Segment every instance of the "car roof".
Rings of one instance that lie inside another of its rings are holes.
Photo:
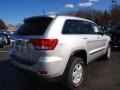
[[[36,20],[35,19],[45,18],[52,19],[60,17],[61,18],[66,19],[70,19],[79,20],[91,22],[95,23],[93,21],[83,18],[74,16],[62,15],[46,15],[42,16],[35,16],[24,19],[24,21],[31,20],[32,19]]]
[[[74,16],[70,16],[62,15],[57,16],[65,19],[68,19],[79,20],[91,22],[93,22],[93,21],[83,18]]]

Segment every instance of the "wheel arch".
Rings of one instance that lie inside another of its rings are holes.
[[[82,49],[78,50],[76,50],[72,52],[69,58],[64,72],[64,75],[66,75],[65,71],[66,72],[67,72],[67,68],[68,70],[70,63],[71,65],[72,59],[70,58],[74,57],[78,57],[82,58],[84,65],[87,66],[87,54],[86,50]]]
[[[77,50],[71,53],[68,63],[70,60],[70,58],[74,57],[78,57],[82,58],[85,65],[87,65],[87,55],[86,50],[82,49],[78,50]]]

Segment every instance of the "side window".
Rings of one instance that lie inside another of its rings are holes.
[[[64,23],[66,24],[64,25],[62,33],[65,34],[89,34],[91,30],[90,31],[90,27],[89,22],[77,20],[68,20]]]
[[[78,27],[77,22],[76,20],[67,20],[65,23],[62,33],[65,34],[76,34],[77,32]]]
[[[101,33],[101,31],[96,24],[92,23],[91,22],[91,26],[93,34],[97,34]]]
[[[79,21],[79,25],[78,23],[79,27],[80,34],[90,34],[90,30],[91,32],[89,22],[85,21]]]

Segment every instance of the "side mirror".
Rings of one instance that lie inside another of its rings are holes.
[[[106,34],[103,32],[98,32],[97,34],[102,35]]]
[[[104,34],[108,34],[108,30],[104,30],[103,32]]]

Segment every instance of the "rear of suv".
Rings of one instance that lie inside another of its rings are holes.
[[[120,25],[115,25],[111,26],[112,27],[108,30],[108,34],[111,38],[111,45],[120,47]]]
[[[68,16],[64,16],[58,15],[60,16],[45,16],[31,17],[24,20],[24,24],[18,29],[13,38],[11,47],[9,52],[11,59],[11,63],[16,66],[29,71],[42,80],[52,80],[54,79],[63,81],[66,86],[71,89],[77,88],[81,83],[83,81],[84,73],[84,67],[89,63],[102,56],[103,56],[105,60],[109,60],[111,52],[110,43],[110,37],[102,33],[102,32],[95,23],[89,20],[81,18]]]

